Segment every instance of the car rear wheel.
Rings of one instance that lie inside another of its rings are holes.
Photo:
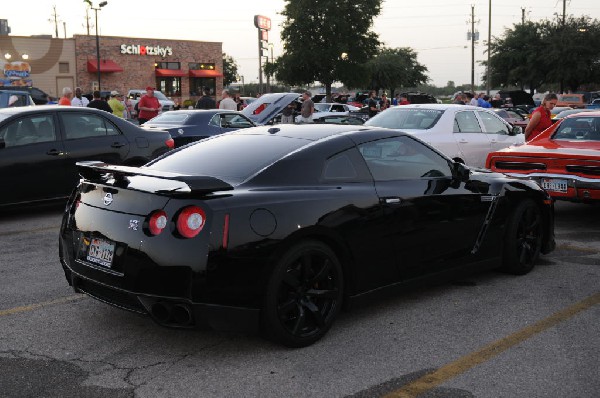
[[[539,257],[542,243],[543,226],[543,222],[540,208],[531,199],[527,199],[519,204],[509,218],[506,229],[503,256],[503,270],[516,275],[522,275],[531,271]]]
[[[290,248],[277,262],[268,283],[262,314],[262,322],[263,332],[268,338],[289,347],[303,347],[312,344],[324,336],[335,320],[341,307],[343,294],[343,277],[340,263],[335,254],[329,247],[320,242],[311,240],[300,243]]]

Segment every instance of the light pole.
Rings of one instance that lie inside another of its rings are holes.
[[[95,15],[96,43],[97,67],[98,92],[101,90],[100,80],[101,82],[100,59],[100,47],[99,43],[98,24],[98,11],[103,7],[107,5],[107,1],[103,1],[99,3],[97,8],[91,7],[91,1],[87,1],[83,0],[89,4],[91,9],[95,11]]]

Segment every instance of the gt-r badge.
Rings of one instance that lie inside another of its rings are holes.
[[[129,229],[131,229],[138,232],[139,220],[132,219],[130,220],[129,221]]]
[[[113,197],[111,193],[106,193],[104,196],[103,201],[104,205],[110,205],[113,201]]]

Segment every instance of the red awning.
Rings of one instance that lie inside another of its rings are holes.
[[[176,70],[172,69],[155,69],[155,75],[161,77],[182,77],[187,75],[184,71],[180,69]]]
[[[192,77],[223,77],[223,74],[218,72],[215,70],[189,70],[189,76]]]
[[[101,59],[100,64],[100,72],[123,72],[123,68],[115,62],[111,60],[107,59]],[[97,62],[96,58],[91,60],[88,60],[87,65],[87,72],[97,73],[98,69],[97,68]]]

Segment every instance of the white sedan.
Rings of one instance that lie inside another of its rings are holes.
[[[413,135],[436,148],[443,153],[453,159],[473,167],[484,167],[488,153],[514,145],[521,145],[525,141],[522,127],[514,127],[494,113],[486,109],[472,106],[449,104],[417,104],[392,107],[369,119],[364,125],[388,128],[402,131]]]
[[[348,115],[350,111],[356,111],[360,110],[360,108],[350,105],[339,103],[314,103],[315,112],[313,114],[313,119],[317,119],[326,116],[331,116]],[[296,122],[299,123],[301,119],[300,115],[296,117]]]

